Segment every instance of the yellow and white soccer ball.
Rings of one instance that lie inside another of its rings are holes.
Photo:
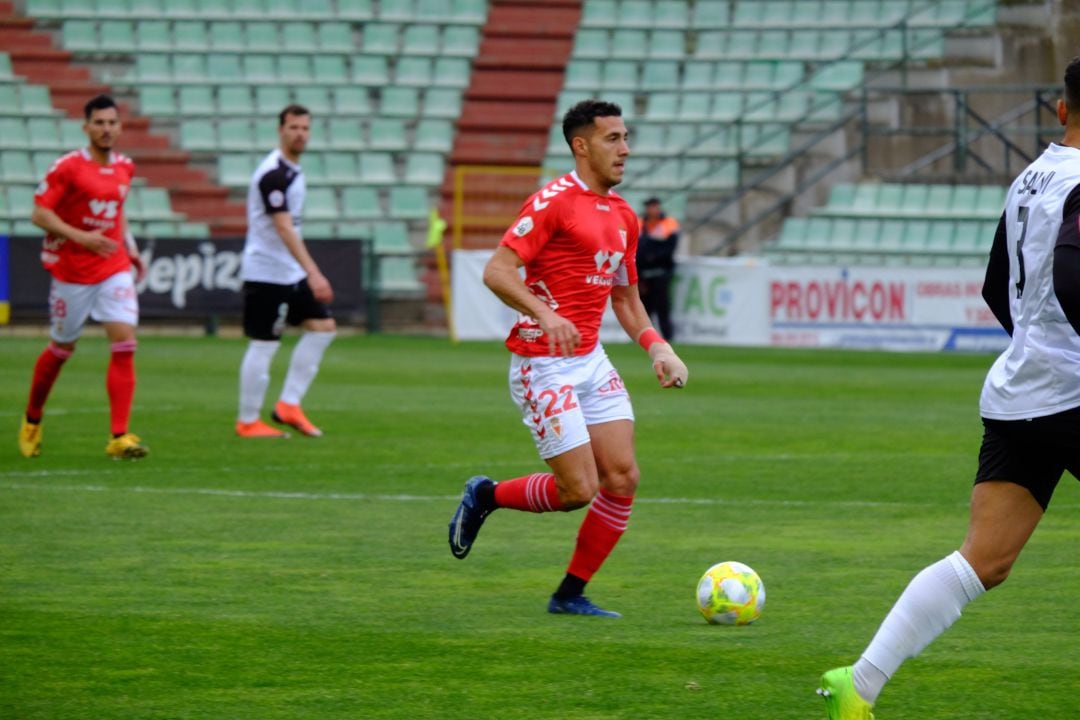
[[[756,620],[760,615],[765,603],[766,595],[764,584],[756,572],[745,564],[733,561],[729,561],[714,565],[707,570],[698,582],[697,591],[697,601],[700,612],[710,624],[737,625],[746,625]]]

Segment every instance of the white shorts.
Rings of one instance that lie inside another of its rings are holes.
[[[78,339],[88,317],[100,322],[114,322],[137,326],[139,317],[138,299],[132,272],[124,269],[99,283],[93,284],[68,283],[52,279],[49,301],[51,338],[56,342],[69,343]]]
[[[591,441],[588,426],[618,420],[634,420],[629,394],[602,347],[598,346],[587,355],[572,358],[554,357],[529,357],[512,355],[509,379],[512,399],[522,412],[523,422],[529,429],[542,459],[554,457]]]

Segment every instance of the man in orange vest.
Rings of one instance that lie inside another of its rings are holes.
[[[644,202],[644,214],[639,221],[639,245],[636,259],[639,272],[639,290],[645,308],[651,317],[656,316],[663,337],[669,339],[675,335],[671,320],[671,308],[670,287],[674,272],[674,255],[678,244],[680,228],[678,222],[664,213],[659,198],[651,197]]]

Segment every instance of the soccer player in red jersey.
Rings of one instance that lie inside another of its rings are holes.
[[[123,208],[134,174],[134,164],[126,157],[111,150],[121,133],[118,109],[112,98],[101,94],[85,104],[83,128],[90,142],[86,148],[68,153],[55,162],[37,190],[31,220],[47,232],[40,259],[52,276],[49,303],[51,341],[36,362],[25,417],[19,436],[20,452],[27,457],[38,456],[41,450],[43,406],[66,360],[71,356],[88,316],[102,323],[112,348],[106,381],[110,404],[112,436],[104,450],[113,458],[142,458],[148,451],[139,438],[127,429],[136,380],[133,359],[136,346],[135,331],[138,321],[138,305],[132,266],[141,277],[143,269],[133,237],[128,233]]]
[[[634,417],[628,393],[599,342],[599,329],[609,298],[619,323],[648,353],[662,388],[682,388],[688,379],[687,367],[652,326],[638,294],[636,264],[638,219],[628,204],[611,190],[622,181],[628,150],[628,134],[618,104],[586,99],[569,110],[563,119],[563,133],[574,154],[576,170],[546,185],[526,201],[516,222],[506,233],[484,272],[485,285],[520,315],[506,343],[512,354],[509,376],[511,394],[549,471],[495,483],[484,475],[470,478],[449,527],[449,542],[454,557],[466,557],[487,515],[500,507],[530,512],[569,511],[589,505],[564,579],[548,603],[550,613],[614,617],[620,614],[597,607],[584,596],[584,589],[625,532],[639,478],[633,443]]]

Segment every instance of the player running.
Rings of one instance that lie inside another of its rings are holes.
[[[279,147],[267,154],[252,176],[247,199],[248,229],[241,264],[244,299],[243,326],[250,341],[240,369],[239,411],[235,429],[240,437],[288,437],[286,433],[263,422],[259,417],[270,377],[269,371],[286,324],[302,326],[303,334],[294,348],[282,392],[272,414],[273,421],[290,426],[308,437],[322,436],[322,431],[309,421],[299,405],[317,374],[325,351],[336,335],[336,325],[328,306],[333,298],[332,287],[310,255],[301,235],[301,215],[307,187],[299,162],[310,135],[310,112],[301,105],[290,105],[279,112]]]
[[[574,154],[576,170],[548,184],[526,201],[516,222],[506,233],[484,272],[484,283],[505,303],[521,313],[505,344],[512,353],[509,374],[511,396],[550,470],[496,483],[484,476],[471,477],[449,526],[449,544],[454,557],[466,558],[486,517],[499,507],[531,512],[571,511],[589,504],[565,578],[548,603],[550,613],[618,617],[618,613],[602,609],[584,597],[584,589],[625,531],[639,477],[633,446],[634,417],[628,393],[597,338],[609,296],[620,326],[648,352],[662,387],[683,388],[689,375],[685,365],[651,325],[638,294],[635,260],[639,221],[630,206],[612,190],[623,178],[628,136],[619,105],[587,99],[567,111],[562,131]],[[523,281],[518,271],[523,265],[527,273]]]
[[[966,605],[1005,580],[1019,554],[1042,517],[1065,469],[1080,478],[1080,109],[1080,57],[1070,63],[1065,74],[1064,99],[1057,102],[1058,119],[1066,130],[1061,144],[1053,144],[1013,182],[995,235],[982,295],[1012,340],[987,374],[979,404],[985,429],[971,501],[969,530],[961,549],[922,570],[907,586],[857,663],[824,673],[821,683],[830,720],[863,720],[873,718],[871,708],[886,683],[905,660],[916,655],[957,620]]]
[[[134,164],[126,157],[111,150],[122,132],[117,106],[111,96],[99,95],[85,104],[83,128],[89,142],[86,148],[68,153],[54,163],[37,190],[31,221],[46,232],[41,257],[45,269],[52,275],[49,303],[51,341],[35,364],[28,403],[19,436],[19,450],[25,458],[40,455],[43,435],[42,417],[46,400],[66,360],[72,355],[88,316],[103,324],[111,352],[106,378],[112,436],[104,450],[112,458],[140,459],[149,452],[138,437],[127,430],[136,381],[133,358],[139,311],[132,266],[141,277],[143,269],[135,242],[128,230],[123,208],[134,174]]]

